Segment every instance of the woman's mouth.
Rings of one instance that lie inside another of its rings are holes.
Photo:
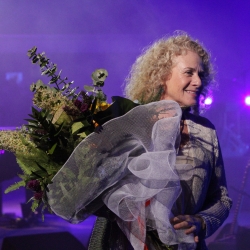
[[[187,93],[192,95],[195,96],[197,95],[197,91],[187,90],[184,91],[187,92]]]

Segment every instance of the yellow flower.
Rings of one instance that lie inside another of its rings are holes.
[[[96,113],[100,111],[103,111],[107,109],[111,104],[110,104],[105,101],[103,101],[99,102],[101,101],[97,102],[95,112]],[[91,110],[91,107],[90,108]]]
[[[111,104],[110,104],[106,102],[102,102],[100,105],[100,109],[103,111],[107,109]]]

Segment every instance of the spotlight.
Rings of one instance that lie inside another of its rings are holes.
[[[211,105],[213,101],[214,100],[210,97],[207,97],[204,102],[206,106],[207,105]]]
[[[3,155],[5,151],[4,150],[0,150],[0,156],[2,153]]]
[[[250,106],[250,95],[249,95],[247,96],[246,96],[245,100],[245,104],[248,106]]]

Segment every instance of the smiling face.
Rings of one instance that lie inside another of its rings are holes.
[[[170,75],[165,84],[165,92],[162,96],[161,100],[173,100],[177,102],[182,107],[190,107],[196,105],[198,101],[200,92],[202,86],[202,82],[201,80],[203,72],[202,60],[197,53],[191,51],[187,51],[187,53],[177,56],[174,60],[174,66]]]

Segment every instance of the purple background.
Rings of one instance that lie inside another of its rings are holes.
[[[63,70],[62,75],[74,80],[76,85],[80,87],[91,82],[90,75],[96,68],[104,68],[108,70],[109,76],[106,82],[105,91],[108,96],[117,95],[122,95],[122,85],[131,65],[144,47],[165,35],[171,34],[176,30],[183,30],[201,41],[210,50],[218,73],[217,78],[219,85],[218,91],[215,92],[213,105],[205,115],[216,125],[220,139],[224,156],[230,194],[236,202],[237,194],[230,186],[239,188],[249,153],[247,146],[250,145],[250,108],[244,107],[243,100],[245,95],[250,92],[250,4],[248,0],[238,1],[230,0],[224,1],[212,0],[208,1],[188,0],[75,0],[69,1],[49,0],[0,0],[0,126],[20,126],[30,111],[32,94],[29,90],[29,85],[38,79],[42,79],[46,82],[48,78],[40,76],[39,66],[31,64],[26,54],[28,49],[37,46],[39,52],[45,51],[51,61],[58,64],[58,68]],[[249,211],[249,199],[245,199],[243,209]],[[248,192],[250,186],[248,182]]]

